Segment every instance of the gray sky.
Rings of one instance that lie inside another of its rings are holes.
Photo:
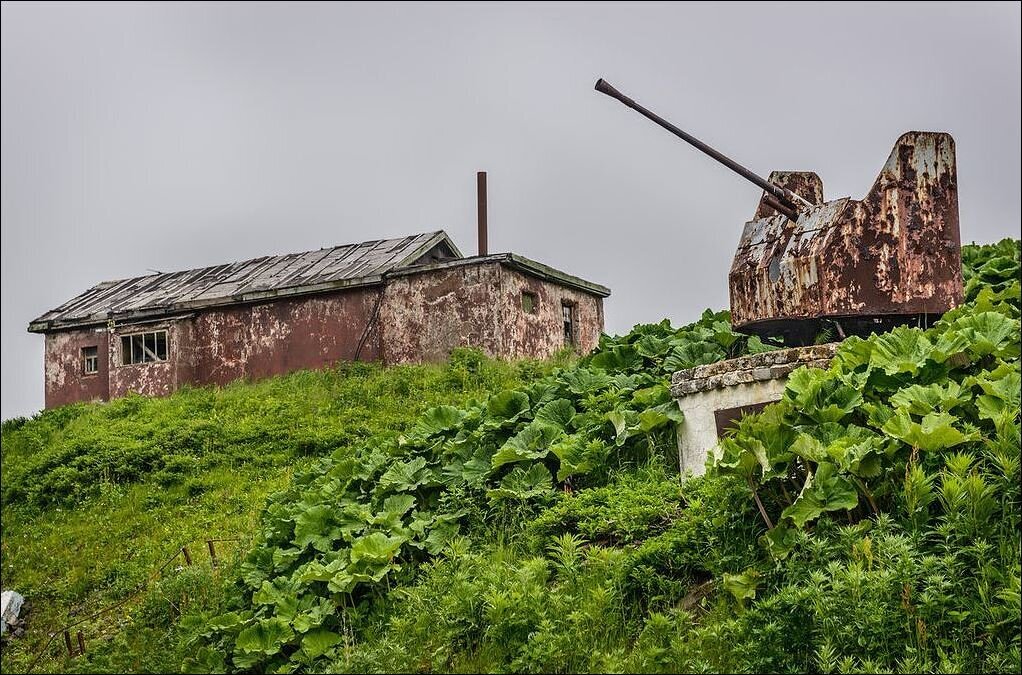
[[[826,198],[864,195],[900,133],[910,130],[947,130],[956,138],[963,241],[989,241],[1020,233],[1020,5],[644,4],[242,5],[2,5],[2,417],[38,410],[43,402],[43,337],[25,332],[28,321],[102,280],[194,267],[444,227],[467,254],[475,251],[474,171],[489,171],[490,250],[516,252],[613,288],[606,310],[608,332],[626,332],[635,322],[693,319],[704,307],[727,307],[727,271],[742,225],[753,213],[760,191],[623,106],[593,91],[598,76],[764,176],[772,169],[813,169],[823,177]]]

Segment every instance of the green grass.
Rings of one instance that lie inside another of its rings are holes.
[[[319,372],[302,372],[254,383],[239,382],[223,388],[187,389],[160,400],[134,396],[105,404],[80,404],[41,413],[36,418],[5,421],[2,435],[3,535],[0,547],[3,587],[18,590],[31,603],[26,637],[6,642],[3,649],[3,672],[22,672],[51,630],[123,599],[148,579],[155,568],[187,543],[196,562],[208,566],[205,539],[241,537],[241,544],[221,543],[221,554],[246,550],[268,495],[289,487],[294,473],[310,466],[322,454],[374,436],[394,434],[411,425],[425,409],[439,404],[462,405],[493,390],[516,386],[548,371],[552,364],[527,361],[510,364],[486,359],[473,350],[460,350],[448,364],[387,367],[357,363]],[[152,620],[124,619],[153,596],[151,592],[130,603],[127,611],[118,610],[82,626],[89,650],[85,659],[66,660],[61,656],[62,644],[54,643],[37,671],[71,668],[178,670],[183,656],[172,649],[173,622],[165,622],[155,643]]]

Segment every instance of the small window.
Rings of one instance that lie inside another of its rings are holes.
[[[575,346],[574,305],[566,303],[562,303],[562,310],[563,328],[565,344],[571,346]]]
[[[82,361],[82,370],[83,374],[94,374],[98,373],[98,346],[88,346],[81,349]]]
[[[165,330],[121,336],[121,363],[125,365],[164,361],[168,359],[168,343],[167,334]]]
[[[524,290],[521,295],[521,305],[524,312],[528,314],[535,314],[537,303],[535,294]]]

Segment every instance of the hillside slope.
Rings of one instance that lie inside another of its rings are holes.
[[[2,540],[0,546],[3,586],[23,593],[31,604],[25,638],[7,642],[2,651],[3,672],[22,672],[45,640],[48,631],[128,597],[166,559],[187,543],[208,572],[205,538],[240,538],[244,541],[219,544],[222,558],[247,546],[269,493],[288,487],[293,474],[331,451],[375,436],[400,433],[431,405],[459,405],[496,389],[515,386],[547,373],[553,364],[534,362],[506,364],[485,359],[476,351],[457,351],[448,364],[384,368],[368,364],[347,364],[331,370],[298,373],[253,384],[241,382],[222,388],[186,389],[162,400],[134,396],[104,404],[79,404],[44,412],[31,419],[6,420],[2,429]],[[71,668],[94,669],[90,659],[113,648],[126,670],[178,671],[183,657],[168,649],[167,635],[138,634],[137,642],[106,642],[140,615],[166,629],[177,615],[159,588],[141,601],[81,626],[89,648],[86,659],[65,660],[59,639],[38,666],[41,672]],[[206,597],[213,579],[191,570],[184,592]]]
[[[346,438],[330,437],[338,418],[366,408],[351,403],[309,413],[303,426],[282,426],[278,414],[250,418],[251,435],[228,454],[251,458],[266,426],[285,444],[291,428],[301,438],[331,438],[311,447],[327,456],[306,462],[286,489],[270,495],[244,559],[218,577],[193,573],[172,577],[151,591],[117,637],[67,666],[83,670],[275,671],[512,671],[731,672],[1019,670],[1019,385],[1019,242],[964,249],[967,303],[927,331],[903,329],[867,340],[847,340],[830,370],[796,372],[781,403],[745,420],[736,434],[720,446],[707,476],[679,484],[673,466],[677,410],[666,388],[671,371],[769,347],[731,332],[724,314],[707,313],[697,323],[675,330],[667,322],[638,326],[627,337],[603,339],[596,355],[546,371],[534,364],[474,390],[480,399],[452,401]],[[42,438],[4,473],[5,570],[8,517],[26,513],[53,514],[63,498],[84,499],[77,511],[98,503],[71,480],[68,496],[50,492],[59,483],[66,442],[55,441],[39,420],[5,425],[4,447]],[[107,453],[82,446],[74,468],[101,476]],[[117,477],[152,484],[166,464]],[[129,425],[117,429],[116,438],[138,438]],[[251,404],[273,407],[271,391]],[[210,424],[200,411],[193,424]],[[474,367],[509,368],[480,361]]]

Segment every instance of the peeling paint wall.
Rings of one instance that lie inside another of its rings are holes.
[[[508,359],[547,357],[565,346],[561,308],[564,301],[574,307],[576,349],[585,354],[596,347],[603,328],[602,298],[537,278],[496,262],[491,262],[398,277],[389,280],[380,312],[380,322],[383,333],[383,358],[386,363],[445,360],[453,347],[476,346],[491,356]],[[534,313],[527,313],[522,306],[522,291],[532,293],[535,299]]]
[[[587,354],[596,348],[604,326],[602,298],[533,277],[503,266],[500,277],[500,295],[496,303],[499,307],[503,358],[543,358],[551,355],[565,346],[562,318],[562,304],[571,305],[574,316],[574,347],[580,354]],[[523,310],[522,292],[530,293],[535,297],[533,314]]]
[[[85,328],[48,334],[45,338],[44,363],[45,407],[50,408],[78,401],[105,400],[109,399],[108,380],[109,365],[108,352],[108,334],[105,328]],[[98,362],[98,373],[84,375],[82,348],[97,346]]]
[[[193,381],[195,370],[192,354],[193,333],[190,318],[182,318],[163,322],[117,326],[110,332],[109,365],[109,398],[122,397],[130,392],[158,396],[169,394],[183,384]],[[133,364],[124,364],[122,351],[121,336],[166,329],[168,340],[167,361]]]
[[[603,328],[602,298],[528,275],[494,260],[392,277],[383,285],[218,309],[209,309],[159,322],[120,325],[111,329],[75,329],[46,334],[46,406],[51,407],[81,400],[106,400],[135,392],[147,395],[167,395],[185,384],[222,385],[238,379],[258,379],[302,369],[316,369],[355,359],[361,339],[366,336],[358,360],[383,360],[386,364],[445,360],[454,346],[474,346],[498,358],[546,357],[564,347],[562,303],[573,306],[576,349],[584,354],[595,348]],[[165,329],[168,335],[167,361],[123,365],[121,336]],[[100,373],[87,376],[82,375],[81,347],[100,346]],[[534,313],[527,313],[522,307],[522,291],[534,294]]]
[[[388,281],[380,310],[379,323],[382,333],[383,361],[388,364],[422,361],[440,362],[446,359],[451,349],[460,346],[475,346],[492,356],[501,356],[499,311],[495,304],[495,289],[499,287],[502,266],[496,262],[476,265],[468,265],[393,278]]]
[[[232,308],[199,314],[194,321],[194,359],[197,381],[202,384],[224,384],[239,378],[258,379],[302,369],[318,369],[343,361],[354,360],[359,343],[380,293],[379,288],[369,288]],[[380,357],[379,330],[370,330],[358,360],[375,360]]]

